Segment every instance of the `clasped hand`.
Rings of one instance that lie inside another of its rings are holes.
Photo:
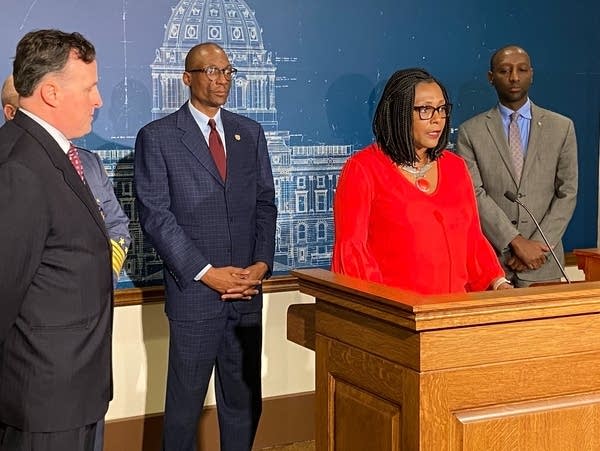
[[[519,234],[511,243],[512,255],[507,258],[505,262],[508,267],[517,272],[528,270],[534,270],[539,269],[547,260],[547,254],[551,250],[543,243],[538,241],[526,239]]]
[[[262,279],[266,273],[267,269],[267,265],[262,262],[258,262],[245,268],[229,266],[225,267],[211,267],[202,278],[201,281],[211,288],[220,293],[222,300],[249,300],[259,292],[257,287],[262,284]]]

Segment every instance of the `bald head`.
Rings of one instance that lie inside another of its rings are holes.
[[[14,116],[19,105],[19,96],[14,86],[13,76],[11,74],[4,82],[2,86],[1,99],[5,120],[11,120]]]
[[[188,70],[196,68],[196,65],[201,64],[203,59],[211,55],[224,55],[226,58],[226,54],[223,48],[216,44],[208,42],[199,44],[191,48],[186,56],[185,63],[185,70]]]
[[[519,55],[526,57],[530,65],[530,60],[529,56],[526,51],[522,48],[518,46],[514,45],[509,45],[501,48],[492,54],[490,61],[490,71],[494,71],[499,59],[503,56],[512,54]]]

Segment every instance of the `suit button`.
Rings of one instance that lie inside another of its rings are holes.
[[[514,225],[517,225],[517,221],[515,220],[514,220],[510,222]]]

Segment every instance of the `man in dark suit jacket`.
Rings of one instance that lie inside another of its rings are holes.
[[[105,223],[110,240],[112,251],[113,282],[115,286],[118,281],[119,275],[124,263],[131,241],[129,230],[129,219],[123,211],[115,194],[113,186],[99,157],[96,153],[77,146],[79,155],[84,171],[85,180],[97,203]],[[9,75],[2,86],[1,98],[5,121],[12,120],[19,106],[19,97],[14,87],[13,76]]]
[[[166,308],[170,326],[170,342],[163,445],[165,450],[191,451],[196,449],[196,432],[212,369],[215,368],[215,386],[222,450],[250,451],[261,412],[261,346],[262,310],[261,280],[270,274],[273,262],[276,219],[273,181],[265,137],[261,126],[254,121],[221,108],[226,102],[234,73],[224,49],[208,42],[193,47],[186,57],[183,81],[190,89],[190,100],[176,112],[141,129],[136,140],[135,163],[135,180],[140,222],[144,231],[162,258],[165,266]],[[215,120],[215,129],[211,131],[209,120]]]
[[[84,171],[85,181],[95,199],[106,226],[112,250],[113,287],[117,284],[120,272],[123,266],[131,240],[128,227],[130,221],[123,211],[115,195],[113,187],[98,155],[86,149],[78,147],[78,152]],[[1,96],[5,120],[12,120],[19,106],[19,97],[14,87],[13,76],[9,75],[3,84]],[[104,420],[100,420],[96,426],[94,451],[102,451],[104,440]]]
[[[18,44],[13,69],[15,87],[20,96],[20,107],[13,119],[0,128],[0,275],[0,423],[0,450],[93,450],[96,424],[104,415],[112,395],[111,366],[112,281],[111,272],[111,251],[104,223],[94,198],[68,159],[69,141],[90,132],[94,110],[102,103],[97,87],[97,67],[94,47],[78,33],[67,34],[57,30],[39,30],[25,35]]]
[[[518,46],[507,46],[496,51],[491,59],[488,79],[497,91],[499,102],[497,106],[467,121],[460,126],[456,149],[458,154],[464,157],[473,178],[483,230],[501,258],[509,279],[518,287],[529,286],[532,282],[560,280],[561,272],[552,259],[548,259],[549,250],[527,212],[504,196],[507,191],[514,193],[533,213],[559,258],[563,258],[562,237],[575,209],[578,180],[577,146],[573,123],[569,118],[536,106],[529,100],[528,91],[532,81],[533,71],[528,54]],[[510,117],[516,112],[517,132],[523,154],[522,170],[517,170],[512,159],[509,144]]]

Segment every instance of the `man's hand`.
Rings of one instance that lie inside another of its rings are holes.
[[[546,262],[547,258],[546,253],[551,251],[543,242],[527,239],[520,235],[518,235],[510,243],[513,254],[521,261],[520,263],[515,261],[512,262],[516,268],[522,267],[524,265],[526,269],[534,270],[539,268]],[[507,264],[511,267],[508,261]]]
[[[258,281],[258,283],[242,291],[242,299],[250,299],[258,293],[257,285],[260,285],[269,267],[263,262],[257,262],[243,269],[243,273],[237,273],[235,276],[247,281]],[[230,299],[237,299],[239,294],[238,287],[228,290],[222,297],[223,300]]]
[[[505,262],[506,266],[507,266],[512,270],[515,272],[519,272],[527,270],[528,268],[522,260],[511,253],[511,254],[506,257]]]
[[[249,269],[229,266],[216,268],[212,266],[200,280],[211,288],[220,293],[222,300],[235,299],[243,299],[248,300],[258,293],[257,286],[261,284],[261,278],[254,278],[258,273],[252,274]]]

